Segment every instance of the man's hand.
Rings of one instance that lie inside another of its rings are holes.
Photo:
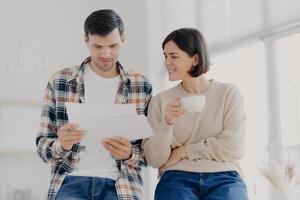
[[[108,138],[103,141],[102,142],[103,146],[116,158],[120,160],[126,160],[130,158],[132,154],[132,144],[125,138],[118,136],[112,138]]]
[[[84,137],[85,133],[83,130],[78,130],[79,126],[77,124],[73,124],[69,123],[61,127],[60,128],[58,131],[57,136],[58,134],[58,139],[63,149],[68,150],[69,150],[72,148],[73,144],[75,144],[81,141],[82,138]]]
[[[179,161],[187,158],[187,156],[184,146],[179,146],[181,147],[176,148],[171,151],[171,154],[167,162],[159,168],[159,175],[163,175],[161,174],[168,168],[172,166],[178,162]]]

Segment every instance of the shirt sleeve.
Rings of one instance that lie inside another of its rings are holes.
[[[139,168],[143,166],[147,166],[147,161],[146,161],[143,149],[141,145],[142,145],[142,140],[139,140],[131,142],[132,144],[132,154],[130,158],[122,162],[123,164],[127,164],[129,166],[133,168]],[[152,88],[151,84],[147,84],[147,90],[145,94],[144,116],[145,115],[146,117],[148,113],[148,106],[150,101],[152,97]]]
[[[71,151],[67,151],[63,149],[59,142],[57,138],[56,131],[57,131],[56,124],[56,105],[53,88],[49,82],[48,82],[44,97],[42,108],[42,112],[40,120],[40,125],[38,134],[36,138],[37,153],[44,162],[51,163],[57,162],[57,160],[64,159],[69,155]]]

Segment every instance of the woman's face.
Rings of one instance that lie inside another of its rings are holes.
[[[165,61],[164,63],[168,71],[169,76],[169,80],[172,81],[183,80],[187,78],[191,78],[190,74],[188,72],[191,68],[193,66],[197,65],[198,61],[196,55],[195,55],[191,57],[184,51],[183,51],[179,48],[175,42],[171,41],[170,41],[165,44],[164,49],[164,53]]]

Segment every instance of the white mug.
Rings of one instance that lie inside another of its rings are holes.
[[[181,100],[181,104],[183,108],[186,112],[201,112],[203,109],[205,105],[206,101],[206,97],[202,95],[198,95],[196,96],[190,96],[182,97]]]

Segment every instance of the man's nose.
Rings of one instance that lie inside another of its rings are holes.
[[[109,49],[104,49],[101,54],[101,56],[105,58],[109,58],[111,55],[111,50]]]

